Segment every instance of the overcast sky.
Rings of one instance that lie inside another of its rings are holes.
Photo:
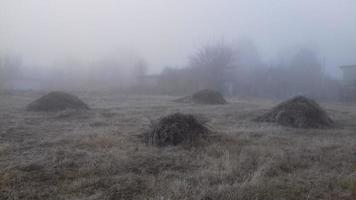
[[[318,50],[324,58],[329,73],[338,74],[337,65],[356,64],[356,0],[0,0],[0,53],[9,52],[21,55],[26,63],[37,65],[49,65],[62,59],[71,58],[89,61],[115,55],[125,51],[139,54],[145,58],[155,72],[167,65],[173,66],[186,64],[188,55],[202,45],[223,39],[231,43],[241,38],[250,38],[255,41],[256,45],[267,62],[281,49],[292,46],[308,45]]]

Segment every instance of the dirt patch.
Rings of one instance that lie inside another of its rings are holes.
[[[195,143],[200,140],[206,138],[210,131],[205,125],[205,122],[196,118],[195,116],[188,114],[175,113],[162,118],[157,122],[153,122],[150,130],[144,134],[144,139],[146,143],[158,146],[178,145],[183,143],[187,144],[191,144]]]
[[[67,93],[61,92],[52,92],[36,100],[28,105],[26,109],[28,111],[33,111],[38,112],[42,111],[47,112],[53,112],[62,111],[67,109],[82,110],[90,110],[89,106],[77,97],[73,95]]]
[[[327,114],[314,100],[307,98],[303,96],[297,96],[280,104],[275,107],[270,111],[259,117],[255,119],[255,121],[262,122],[273,122],[277,123],[281,125],[293,127],[298,128],[322,128],[329,127],[334,123],[331,119]]]
[[[222,94],[217,91],[213,90],[205,89],[207,90],[202,90],[195,93],[191,96],[188,96],[177,99],[175,102],[182,103],[188,103],[207,104],[226,104],[227,102],[224,98]]]

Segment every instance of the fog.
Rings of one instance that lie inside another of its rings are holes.
[[[329,76],[340,79],[339,65],[356,64],[356,1],[352,0],[244,0],[174,0],[74,0],[0,0],[0,55],[20,57],[23,73],[40,74],[42,78],[52,71],[64,69],[72,74],[77,70],[81,76],[100,73],[101,63],[110,63],[116,66],[122,66],[120,72],[122,78],[131,73],[138,61],[143,60],[147,66],[149,74],[158,74],[167,66],[182,68],[188,65],[190,56],[195,54],[201,47],[219,42],[233,46],[239,45],[243,41],[251,41],[262,62],[267,66],[272,65],[283,54],[297,48],[309,48],[317,53],[323,67]]]

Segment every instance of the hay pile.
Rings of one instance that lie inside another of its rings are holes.
[[[219,104],[226,104],[227,102],[222,95],[222,94],[217,91],[208,89],[206,89],[197,92],[191,96],[184,97],[179,99],[175,100],[175,102],[182,103],[188,103],[207,104],[212,104],[210,105]]]
[[[274,122],[286,126],[297,128],[318,128],[329,127],[334,123],[327,114],[315,101],[302,96],[298,96],[296,97],[281,103],[272,109],[272,110],[257,118],[255,121],[264,122]]]
[[[192,144],[198,141],[207,137],[210,132],[208,128],[204,125],[205,123],[200,120],[198,120],[195,116],[188,114],[175,113],[162,118],[157,122],[152,124],[152,126],[150,130],[144,134],[144,139],[146,143],[158,146],[165,146],[183,144]]]
[[[88,110],[90,109],[88,105],[87,105],[81,100],[77,97],[63,92],[52,92],[36,100],[28,105],[26,109],[27,111],[31,111],[40,112],[40,111],[51,112],[62,111],[67,109],[82,110]]]

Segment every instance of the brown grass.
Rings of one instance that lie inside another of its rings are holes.
[[[103,199],[192,200],[209,199],[213,200],[244,199],[308,199],[355,200],[356,160],[356,111],[355,106],[348,106],[332,104],[322,104],[330,116],[341,126],[330,129],[294,129],[271,124],[261,124],[250,121],[275,103],[270,101],[229,99],[230,104],[222,106],[184,105],[173,103],[173,97],[129,96],[100,95],[96,96],[80,96],[94,109],[87,112],[41,113],[27,113],[23,109],[35,95],[28,94],[0,97],[0,199],[99,199]],[[139,135],[149,128],[150,121],[174,112],[190,113],[203,116],[210,119],[208,125],[221,134],[215,140],[204,145],[188,149],[177,146],[162,149],[142,144]]]

